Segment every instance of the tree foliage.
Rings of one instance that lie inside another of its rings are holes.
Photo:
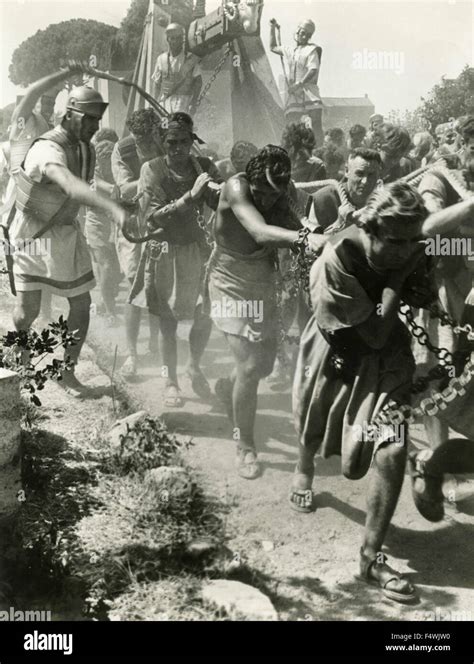
[[[110,67],[110,54],[112,42],[118,28],[94,20],[78,19],[73,19],[68,21],[50,25],[44,30],[40,30],[20,44],[18,48],[14,51],[9,69],[9,78],[14,84],[26,86],[34,81],[58,70],[62,61],[71,59],[84,60],[101,69],[106,69]]]
[[[426,98],[422,98],[422,104],[418,109],[420,114],[427,118],[431,124],[432,130],[439,124],[447,122],[452,118],[456,118],[460,116],[474,113],[474,68],[466,66],[456,79],[447,79],[443,77],[440,83],[434,86]]]
[[[142,36],[149,5],[149,0],[132,0],[131,4],[125,17],[122,21],[120,27],[114,40],[113,55],[113,66],[117,69],[126,69],[133,68],[138,56]]]

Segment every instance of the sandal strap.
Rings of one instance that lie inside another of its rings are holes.
[[[361,576],[367,579],[371,579],[370,575],[370,571],[373,567],[382,568],[391,575],[385,580],[374,578],[379,584],[382,589],[387,589],[388,584],[393,581],[406,581],[401,574],[392,568],[387,563],[387,556],[381,552],[377,553],[374,558],[370,558],[363,554],[362,548],[360,552],[361,558]],[[380,555],[380,561],[378,559]]]
[[[362,548],[360,550],[360,570],[361,574],[364,578],[369,579],[370,577],[370,570],[374,565],[379,564],[385,565],[387,558],[382,552],[378,552],[373,558],[368,556],[364,554]],[[380,558],[381,564],[379,561]]]

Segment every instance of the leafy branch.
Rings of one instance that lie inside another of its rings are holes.
[[[74,333],[69,332],[67,323],[61,315],[57,322],[50,323],[47,328],[38,332],[31,330],[9,331],[0,341],[0,367],[19,373],[21,389],[29,394],[30,401],[37,406],[41,406],[41,402],[36,393],[42,390],[48,378],[52,379],[61,380],[63,372],[72,369],[73,363],[68,357],[64,360],[53,359],[43,367],[37,368],[48,356],[54,353],[60,348],[66,349],[76,344],[78,340]]]

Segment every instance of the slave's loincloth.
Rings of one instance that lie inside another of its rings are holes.
[[[217,246],[211,259],[208,289],[210,311],[213,321],[222,332],[243,337],[252,342],[259,342],[276,336],[278,332],[278,321],[276,301],[276,268],[273,250],[262,248],[249,255],[235,252],[221,246]]]
[[[175,245],[165,242],[161,243],[153,241],[147,243],[146,247],[142,254],[138,268],[129,297],[129,302],[135,306],[146,308],[153,314],[165,318],[173,318],[177,320],[192,320],[195,315],[195,310],[202,297],[205,260],[205,251],[200,243],[196,242],[185,245]]]

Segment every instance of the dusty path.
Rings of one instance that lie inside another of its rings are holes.
[[[234,471],[234,447],[230,423],[217,402],[206,404],[193,395],[189,382],[183,378],[181,388],[186,399],[184,408],[165,413],[162,404],[163,380],[160,376],[160,366],[142,369],[137,382],[127,384],[129,391],[151,414],[164,416],[171,430],[194,439],[195,445],[189,453],[189,460],[211,491],[220,493],[232,507],[227,521],[231,548],[269,578],[269,586],[279,595],[276,603],[282,619],[321,620],[393,619],[398,620],[449,619],[459,617],[472,620],[474,616],[474,501],[448,506],[446,520],[440,525],[432,525],[419,516],[413,504],[408,476],[387,542],[387,552],[394,566],[407,574],[419,587],[422,600],[417,606],[403,607],[382,598],[378,591],[354,580],[365,515],[365,495],[368,479],[352,483],[339,475],[339,459],[320,460],[315,480],[318,509],[309,515],[295,513],[287,506],[287,496],[296,457],[296,441],[290,413],[290,393],[273,393],[265,382],[261,383],[256,439],[264,469],[263,477],[252,482],[239,478]],[[231,368],[225,342],[214,330],[204,358],[204,370],[212,385],[217,377],[229,375]],[[95,317],[92,324],[92,338],[102,349],[108,344],[110,359],[115,345],[119,348],[117,367],[123,362],[123,330],[103,329],[101,317]],[[179,358],[182,369],[187,356],[185,340],[189,329],[184,323],[180,328]],[[416,446],[425,445],[422,426],[416,426],[411,435]],[[145,354],[147,332],[144,324],[141,336],[140,353]]]
[[[150,414],[163,416],[171,429],[184,436],[192,437],[195,444],[189,453],[189,461],[211,492],[220,494],[231,506],[227,528],[232,550],[248,561],[266,578],[282,620],[379,620],[474,619],[474,501],[448,506],[446,519],[439,525],[429,524],[418,515],[411,498],[409,477],[405,479],[402,495],[387,540],[386,551],[394,567],[404,572],[419,588],[421,601],[418,605],[404,607],[383,598],[377,590],[360,583],[355,578],[365,515],[365,495],[367,480],[352,482],[340,477],[338,458],[319,461],[314,485],[318,506],[316,512],[308,515],[295,513],[287,506],[287,496],[296,457],[296,442],[290,414],[290,394],[272,392],[264,381],[261,386],[256,438],[264,471],[262,478],[252,482],[239,478],[234,471],[234,445],[231,439],[231,426],[217,402],[206,404],[193,395],[189,384],[184,378],[181,387],[186,400],[183,408],[172,412],[163,412],[162,395],[164,381],[160,376],[160,366],[141,368],[138,380],[128,384],[128,391]],[[118,346],[117,370],[125,359],[123,329],[106,328],[101,317],[92,318],[90,341],[98,352],[102,365],[112,369],[114,347]],[[212,385],[217,377],[229,375],[231,367],[224,341],[214,330],[204,358],[204,370]],[[184,324],[180,329],[179,357],[182,365],[186,359],[185,339],[189,328]],[[142,355],[146,352],[147,325],[143,325],[139,350]],[[412,431],[415,445],[424,445],[421,426]],[[87,380],[87,363],[83,363],[80,373],[81,380]]]

